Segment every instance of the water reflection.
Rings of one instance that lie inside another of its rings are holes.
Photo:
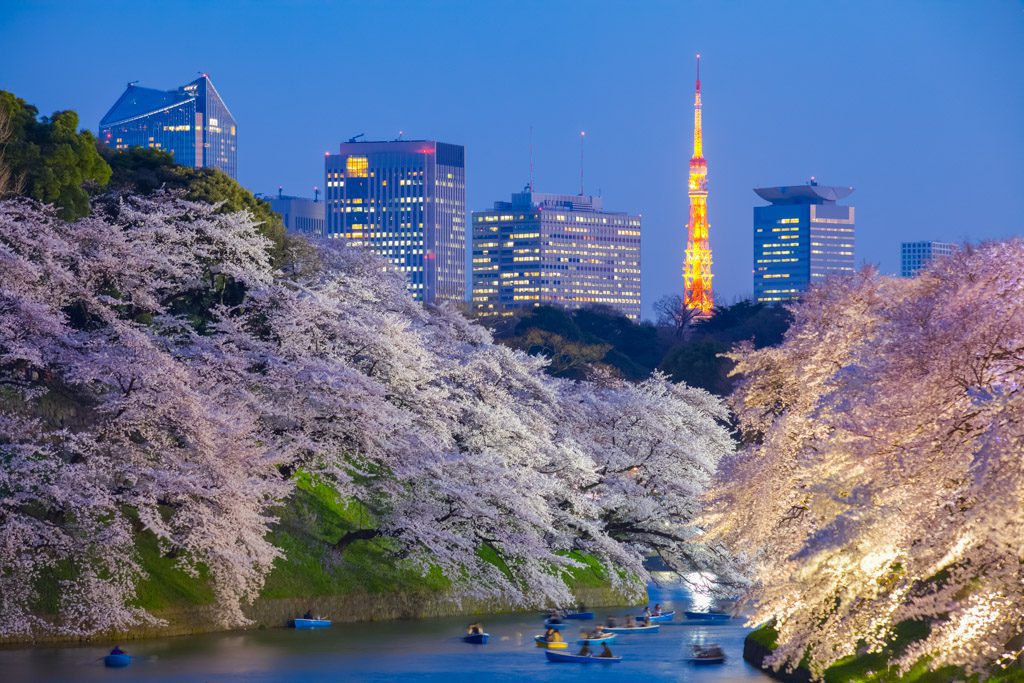
[[[771,680],[741,660],[742,642],[746,632],[739,619],[723,624],[664,623],[659,633],[623,635],[613,644],[614,653],[623,657],[621,664],[597,665],[550,664],[531,640],[543,631],[540,615],[497,615],[482,620],[492,637],[488,646],[474,646],[460,642],[466,621],[461,618],[363,624],[340,624],[321,632],[279,629],[140,641],[123,644],[137,659],[125,670],[106,670],[98,658],[104,651],[98,647],[44,647],[0,651],[0,671],[5,682],[123,681],[191,683],[208,682],[279,683],[333,681],[517,681],[635,681],[641,675],[646,681],[721,682]],[[701,598],[682,588],[650,588],[651,602],[679,612],[702,605]],[[685,662],[694,643],[718,643],[724,647],[729,659],[723,665],[693,665]],[[580,627],[591,628],[595,622],[582,622],[565,630],[566,640],[575,640]],[[595,610],[600,619],[612,614],[620,617],[637,610]]]

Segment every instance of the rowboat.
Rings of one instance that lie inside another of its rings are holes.
[[[641,633],[655,633],[659,631],[660,627],[658,624],[654,624],[646,626],[624,627],[605,627],[605,632],[616,634]]]
[[[291,621],[291,626],[296,629],[309,629],[326,628],[332,626],[332,621],[328,619],[316,619],[296,618]]]
[[[693,645],[693,655],[685,660],[695,664],[715,664],[724,663],[726,656],[724,652],[720,646],[716,645],[703,646],[699,645]]]
[[[489,640],[489,633],[476,633],[466,635],[462,638],[464,642],[474,644],[487,644]]]
[[[586,620],[591,620],[595,618],[595,613],[587,611],[589,612],[570,612],[565,614],[564,617],[565,619]]]
[[[540,647],[549,649],[568,649],[568,644],[563,641],[548,641],[543,635],[539,635],[534,638],[537,647]]]
[[[565,623],[557,622],[553,622],[549,620],[545,620],[544,624],[546,628],[552,628],[560,631],[567,626]]]
[[[591,663],[616,663],[621,662],[622,658],[618,656],[611,657],[587,656],[581,656],[568,653],[556,652],[548,649],[545,653],[549,661],[559,663],[580,663],[584,664]]]
[[[672,620],[676,611],[670,611],[664,612],[658,615],[651,615],[648,619],[652,622],[668,622]]]
[[[727,621],[731,619],[731,617],[728,613],[711,611],[707,612],[689,611],[683,611],[687,619],[705,621]]]
[[[597,638],[583,638],[576,641],[579,644],[593,644],[605,642],[609,642],[615,640],[617,636],[615,633],[610,633]]]
[[[131,662],[131,656],[126,654],[109,654],[104,657],[104,663],[106,667],[113,668],[123,668],[128,666]]]

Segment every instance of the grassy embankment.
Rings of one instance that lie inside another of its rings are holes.
[[[841,659],[825,670],[824,683],[947,683],[951,681],[969,681],[973,683],[980,681],[978,676],[967,677],[960,668],[948,666],[933,670],[929,670],[929,662],[925,659],[918,662],[906,673],[902,673],[888,664],[905,651],[908,645],[925,637],[928,633],[929,626],[923,621],[906,621],[897,626],[896,635],[884,652],[859,654]],[[777,633],[771,625],[764,625],[746,636],[749,640],[770,650],[776,649]],[[1015,668],[997,672],[985,680],[991,683],[1024,683],[1024,670]]]
[[[396,560],[390,552],[388,539],[359,540],[352,543],[340,556],[332,550],[332,544],[346,532],[372,525],[371,517],[359,503],[339,501],[331,488],[300,475],[296,491],[289,502],[279,513],[280,521],[271,533],[271,541],[284,552],[285,557],[277,560],[261,594],[264,599],[303,598],[361,593],[441,593],[449,588],[449,581],[437,570],[424,575],[414,567]],[[169,609],[209,604],[213,601],[212,591],[202,579],[197,580],[174,566],[174,561],[161,556],[152,535],[142,534],[138,543],[142,564],[149,577],[138,586],[138,606],[157,612]],[[575,553],[573,557],[587,566],[569,571],[569,584],[574,587],[600,587],[609,585],[604,567],[594,558]],[[502,563],[495,551],[484,548],[480,555],[500,567]]]

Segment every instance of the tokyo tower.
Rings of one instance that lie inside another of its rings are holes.
[[[707,167],[702,148],[702,113],[700,71],[700,54],[697,58],[697,74],[694,110],[694,130],[693,155],[690,161],[688,191],[690,201],[687,246],[685,251],[684,274],[684,303],[687,309],[695,311],[698,317],[709,318],[714,306],[712,288],[712,255],[709,243],[709,226],[707,220]]]

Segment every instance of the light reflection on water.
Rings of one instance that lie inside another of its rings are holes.
[[[705,682],[727,683],[769,679],[741,659],[745,631],[739,619],[723,625],[664,623],[659,634],[622,635],[612,647],[624,659],[621,664],[597,665],[550,664],[531,640],[543,630],[540,616],[521,614],[492,616],[482,621],[492,637],[487,646],[471,646],[460,641],[466,620],[460,618],[359,624],[339,624],[322,632],[275,629],[148,640],[121,644],[137,659],[125,670],[104,669],[99,658],[105,652],[99,647],[46,647],[0,650],[0,677],[7,683],[93,681],[192,683],[205,682],[287,683],[295,682],[416,680],[421,681],[634,681],[641,675],[646,681]],[[722,644],[729,658],[725,665],[696,667],[683,661],[695,642]],[[684,588],[650,588],[651,603],[661,603],[664,609],[686,610],[695,602]],[[596,610],[598,616],[636,614],[637,610]],[[577,637],[578,629],[566,628],[567,639]],[[592,627],[594,622],[580,622],[580,627]]]

